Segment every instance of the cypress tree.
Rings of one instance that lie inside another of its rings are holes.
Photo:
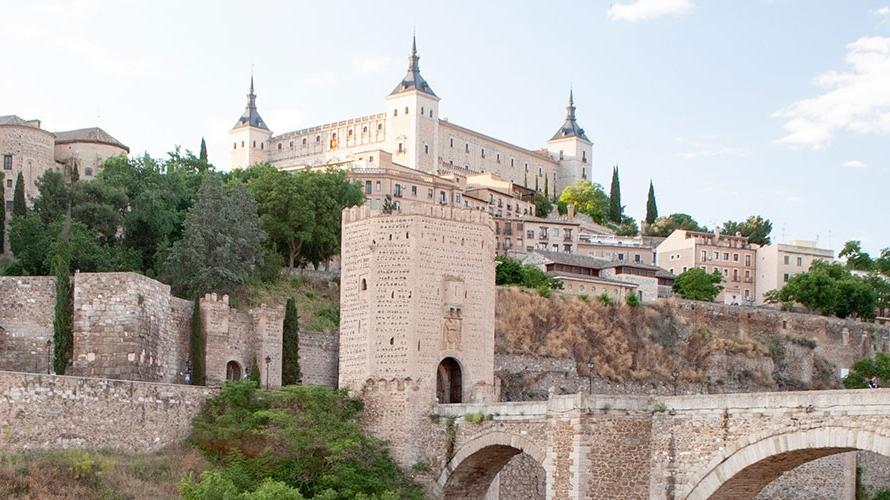
[[[298,316],[295,300],[292,297],[287,300],[283,325],[282,352],[282,385],[290,385],[299,383],[301,378],[299,359],[299,339]]]
[[[622,211],[620,189],[620,184],[617,164],[613,169],[610,192],[609,220],[614,223],[620,224],[622,219]]]
[[[208,158],[207,155],[207,148],[205,139],[202,137],[200,146],[199,159],[205,163],[206,163]]]
[[[527,171],[524,175],[524,179],[523,186],[527,188],[528,188],[528,178]]]
[[[652,224],[656,220],[658,216],[658,212],[656,202],[653,183],[650,179],[650,181],[646,210],[646,215],[645,220],[647,224]]]
[[[0,172],[0,254],[5,253],[5,233],[6,235],[5,226],[6,211],[5,204],[5,185],[3,172]]]
[[[540,192],[539,181],[539,177],[537,176],[535,176],[535,191],[539,193]]]
[[[251,361],[248,379],[254,382],[255,386],[259,389],[261,382],[261,375],[259,367],[256,356],[254,356]]]
[[[545,197],[549,198],[549,181],[548,183],[549,178],[545,176],[544,183],[544,193]]]
[[[22,172],[19,172],[16,181],[13,202],[13,216],[25,215],[27,211],[24,189],[24,181]]]
[[[203,332],[200,310],[200,298],[196,297],[194,301],[193,314],[191,321],[190,346],[191,360],[191,385],[205,385],[205,342]]]
[[[53,324],[54,336],[53,369],[56,374],[63,375],[69,362],[73,338],[71,326],[71,307],[70,256],[69,231],[70,218],[65,223],[56,248],[53,265],[56,282],[56,299]]]
[[[71,171],[71,175],[70,178],[71,184],[73,184],[79,181],[79,171],[76,163],[73,163]]]

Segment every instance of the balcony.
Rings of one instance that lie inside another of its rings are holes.
[[[539,233],[539,240],[544,240],[544,241],[548,240],[548,234],[546,233]]]

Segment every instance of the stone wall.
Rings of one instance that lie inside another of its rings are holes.
[[[890,457],[871,452],[861,451],[857,453],[857,464],[860,469],[860,483],[867,494],[874,495],[880,491],[885,490],[890,490]]]
[[[189,353],[188,334],[191,315],[191,302],[173,297],[167,285],[135,273],[77,273],[74,278],[72,327],[74,335],[71,375],[173,383],[181,381]]]
[[[47,342],[53,338],[53,313],[55,302],[55,279],[51,277],[0,277],[0,370],[32,372],[47,372],[50,365],[50,355],[47,351]]]
[[[759,334],[771,333],[810,338],[817,342],[816,354],[824,358],[839,368],[848,368],[856,361],[875,352],[890,352],[890,325],[881,325],[852,320],[782,311],[768,308],[752,308],[694,301],[672,300],[673,310],[693,328],[705,328],[711,331],[746,338]]]
[[[795,468],[782,474],[779,478],[767,485],[754,499],[759,500],[771,500],[775,499],[792,500],[830,499],[843,500],[855,500],[855,484],[856,452],[850,452],[833,455],[802,464]]]
[[[312,385],[319,385],[337,388],[338,383],[338,362],[339,334],[335,332],[321,332],[301,331],[299,335],[299,353],[302,383]]]
[[[206,400],[216,394],[213,389],[205,387],[9,372],[0,373],[0,454],[33,449],[61,449],[73,447],[92,449],[110,449],[134,453],[149,452],[183,439],[190,431],[191,421]]]

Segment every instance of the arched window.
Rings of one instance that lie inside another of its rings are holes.
[[[405,110],[405,115],[408,115],[409,111],[409,109],[406,105]]]
[[[88,176],[92,176],[93,174],[93,169],[90,167],[86,167],[85,170],[85,175]]]
[[[256,148],[256,142],[255,139],[252,143],[252,148]]]
[[[321,136],[319,135],[317,135],[315,139],[316,144],[317,143],[320,143]]]
[[[304,138],[302,138],[302,144],[304,147],[307,143],[307,140],[304,136]]]
[[[234,142],[233,145],[233,149],[237,149],[237,142]]]
[[[280,151],[282,148],[282,143],[279,142],[277,145],[277,149]]]
[[[362,278],[360,284],[360,290],[363,291],[367,290],[367,282],[365,278]]]
[[[460,364],[453,358],[449,357],[442,360],[437,369],[437,373],[436,377],[437,381],[437,399],[440,404],[453,404],[462,402],[462,378]]]
[[[398,116],[398,109],[394,109],[393,117],[394,116]]]

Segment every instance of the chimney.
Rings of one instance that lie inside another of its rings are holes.
[[[567,207],[567,217],[570,219],[574,219],[575,215],[575,209],[574,204],[568,204]]]
[[[715,239],[719,240],[720,236],[720,228],[716,226],[713,232],[714,236]]]

